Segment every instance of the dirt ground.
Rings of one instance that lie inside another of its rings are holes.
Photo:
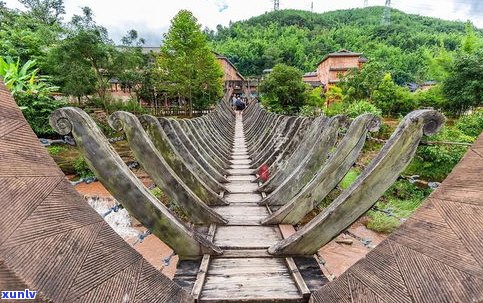
[[[329,273],[334,276],[332,278],[339,276],[364,256],[387,237],[386,235],[377,233],[368,229],[359,221],[357,221],[347,230],[353,235],[342,234],[319,250],[319,254],[326,262],[324,266]],[[350,242],[352,239],[352,244],[337,243],[342,240]]]
[[[319,254],[325,261],[324,270],[331,280],[332,279],[339,276],[351,266],[366,255],[370,251],[388,236],[368,230],[359,220],[348,229],[349,234],[342,234],[319,250]],[[156,268],[161,270],[168,278],[173,278],[176,270],[177,256],[171,258],[168,265],[164,264],[163,259],[167,258],[174,252],[165,244],[153,235],[149,235],[140,243],[135,244],[133,247],[149,262]],[[75,187],[78,192],[85,196],[96,196],[106,198],[112,197],[100,182],[94,182],[89,184],[82,183]],[[146,230],[138,221],[134,220],[133,227],[140,232]],[[127,242],[133,245],[136,239],[126,239]],[[144,183],[151,183],[146,179]],[[351,244],[337,242],[351,242]]]

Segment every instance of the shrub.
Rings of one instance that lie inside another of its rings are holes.
[[[416,156],[405,171],[408,174],[420,175],[422,179],[430,181],[440,181],[444,180],[454,167],[460,160],[467,150],[467,146],[455,145],[439,145],[420,146],[417,151]],[[456,127],[445,126],[438,134],[428,137],[428,141],[446,141],[470,143],[474,141],[474,138],[466,135]]]
[[[147,113],[147,109],[143,107],[136,101],[132,99],[131,99],[126,102],[118,101],[114,101],[107,105],[107,109],[109,112],[122,111],[130,112],[136,114],[140,114]]]
[[[305,104],[311,106],[321,108],[324,106],[325,102],[324,95],[322,87],[317,87],[313,89],[308,89],[306,92],[306,99]]]
[[[455,124],[455,127],[459,129],[463,133],[468,136],[471,136],[475,138],[478,137],[483,130],[483,109],[480,109],[469,115],[463,116],[459,118]]]
[[[85,178],[94,176],[94,174],[90,169],[82,154],[75,159],[73,164],[76,175],[81,178]]]
[[[437,85],[426,90],[420,90],[416,91],[413,95],[416,101],[420,107],[431,107],[436,109],[440,109],[444,108],[446,100],[445,99],[440,85]]]
[[[331,103],[329,106],[323,109],[324,114],[330,117],[333,116],[340,114],[344,114],[346,106],[344,102],[339,101],[337,102]]]
[[[321,108],[316,106],[306,105],[305,105],[300,108],[299,115],[309,117],[314,117],[320,115],[322,112]]]
[[[42,75],[38,75],[39,69],[35,67],[37,64],[35,60],[30,60],[20,67],[20,59],[15,60],[9,57],[4,58],[0,57],[0,76],[9,90],[11,91],[16,102],[21,109],[26,119],[34,131],[38,136],[49,135],[54,133],[49,124],[48,119],[49,115],[56,109],[64,105],[66,103],[53,99],[52,94],[59,88],[49,83],[50,78]]]
[[[366,113],[370,113],[380,117],[382,115],[382,111],[374,105],[365,100],[361,100],[350,104],[345,111],[345,112],[349,117],[354,118],[362,114]]]
[[[31,127],[37,136],[51,135],[55,133],[49,123],[49,116],[54,110],[65,105],[64,101],[58,101],[49,96],[37,94],[37,95],[24,92],[18,92],[14,94],[14,98],[21,109],[23,114]]]

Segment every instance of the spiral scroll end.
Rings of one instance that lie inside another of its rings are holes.
[[[121,118],[122,112],[117,111],[117,112],[112,113],[108,118],[108,123],[110,127],[116,131],[120,131],[123,130],[123,124],[121,120]]]
[[[373,133],[379,131],[381,123],[381,119],[378,117],[374,115],[371,116],[373,116],[371,120],[369,121],[368,126],[368,131]]]
[[[424,122],[423,131],[424,135],[432,135],[438,132],[444,124],[446,119],[445,118],[443,114],[435,110],[427,110],[423,118],[424,118]]]
[[[49,123],[54,130],[61,135],[67,135],[71,133],[72,131],[72,123],[69,119],[67,113],[67,112],[69,108],[59,108],[54,111],[49,117]]]

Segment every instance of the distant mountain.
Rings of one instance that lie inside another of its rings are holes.
[[[306,72],[315,70],[318,62],[328,53],[343,49],[362,53],[371,60],[377,60],[384,64],[387,70],[391,72],[396,82],[403,83],[426,79],[427,54],[434,52],[442,45],[449,51],[457,50],[465,33],[465,23],[407,14],[397,10],[392,10],[390,25],[380,25],[384,7],[371,7],[362,9],[339,10],[320,14],[297,10],[284,10],[267,13],[247,20],[232,23],[227,27],[218,27],[216,32],[208,32],[214,50],[227,56],[244,75],[260,75],[263,69],[271,68],[277,63],[285,63],[299,68]],[[478,35],[482,36],[483,31],[475,29]]]

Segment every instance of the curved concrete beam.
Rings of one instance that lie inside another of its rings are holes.
[[[205,225],[214,224],[226,224],[227,220],[210,208],[182,181],[169,165],[151,141],[136,116],[127,112],[118,111],[110,115],[108,121],[110,126],[117,131],[124,131],[126,138],[135,157],[153,180],[157,186],[163,190],[166,194],[176,202],[187,216],[191,219],[192,223]]]
[[[191,126],[191,123],[187,120],[182,119],[177,121],[186,135],[190,140],[195,148],[202,154],[207,161],[212,166],[219,172],[226,172],[228,165],[221,160],[205,143]]]
[[[86,161],[90,168],[101,182],[120,203],[137,219],[156,236],[169,246],[179,255],[186,258],[195,257],[205,254],[219,255],[223,251],[197,232],[188,227],[151,194],[148,190],[130,170],[111,146],[107,139],[94,122],[85,112],[77,108],[68,107],[55,110],[49,118],[52,128],[61,135],[72,134]]]
[[[222,182],[224,183],[228,181],[224,177],[220,178],[216,176],[209,171],[205,170],[205,168],[192,154],[172,127],[172,126],[168,119],[158,118],[159,125],[181,157],[192,167],[194,173],[199,175],[200,179],[207,181],[207,183],[214,191],[219,192],[225,190],[225,187],[220,183]]]
[[[277,155],[282,155],[285,151],[292,143],[298,137],[298,133],[303,133],[307,125],[312,122],[312,118],[300,118],[300,117],[295,120],[294,124],[287,129],[283,132],[282,140],[277,140],[274,144],[274,148],[267,148],[263,155],[260,157],[259,161],[254,160],[254,167],[258,168],[264,164],[270,167],[277,159]]]
[[[221,186],[218,186],[215,180],[210,178],[200,179],[205,173],[195,170],[202,168],[192,166],[181,156],[166,135],[159,122],[155,117],[148,115],[144,115],[138,118],[140,122],[143,126],[149,138],[166,161],[176,173],[201,200],[212,206],[218,205],[219,206],[228,204],[211,188],[216,188],[218,192],[224,190]]]
[[[219,182],[227,183],[229,181],[223,176],[228,173],[224,171],[219,171],[210,164],[210,162],[205,159],[206,156],[199,150],[198,150],[194,144],[189,138],[182,128],[180,124],[177,120],[173,119],[159,118],[162,126],[166,130],[164,121],[165,122],[170,125],[173,131],[177,134],[179,139],[186,148],[186,149],[203,168]]]
[[[286,166],[285,169],[288,170],[289,174],[281,184],[264,199],[259,204],[272,205],[283,205],[290,201],[314,176],[323,164],[327,161],[330,149],[335,145],[337,138],[339,128],[341,123],[345,122],[347,118],[344,116],[335,116],[329,120],[326,125],[323,120],[320,124],[324,124],[323,130],[315,135],[314,140],[315,144],[308,151],[302,161],[296,162],[287,162],[292,164],[295,166]]]
[[[260,187],[259,191],[269,192],[273,192],[288,178],[295,168],[296,168],[302,163],[304,159],[310,152],[318,141],[320,137],[323,133],[329,122],[329,118],[322,116],[318,116],[313,122],[300,144],[298,148],[294,150],[290,156],[283,161],[279,162],[271,171],[272,177]]]
[[[275,224],[290,224],[295,225],[307,214],[315,208],[326,196],[331,190],[337,186],[356,161],[364,145],[368,131],[376,131],[379,126],[379,119],[371,114],[364,114],[356,118],[351,124],[345,136],[337,146],[336,150],[308,184],[294,197],[290,201],[261,222],[266,225]]]
[[[437,132],[444,122],[444,117],[435,110],[417,110],[408,114],[403,120],[379,153],[350,187],[343,192],[327,208],[294,234],[270,247],[268,253],[278,255],[302,255],[315,254],[317,250],[339,234],[370,209],[377,200],[397,179],[400,174],[413,158],[423,133],[427,135]]]

